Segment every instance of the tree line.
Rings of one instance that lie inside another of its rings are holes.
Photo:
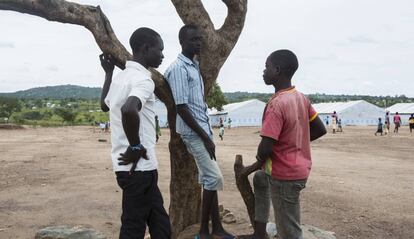
[[[307,95],[313,104],[319,103],[334,102],[339,102],[360,100],[364,100],[368,102],[383,108],[389,107],[397,103],[414,103],[414,98],[406,97],[405,95],[385,96],[380,96],[358,95],[347,95],[343,94],[341,95],[337,95],[323,94],[317,93],[315,94],[309,94]],[[260,93],[238,92],[234,92],[232,93],[224,93],[225,98],[227,102],[232,103],[239,102],[252,99],[257,99],[267,103],[272,94],[270,93]]]
[[[92,125],[98,122],[107,122],[109,118],[108,114],[100,111],[99,99],[21,99],[10,97],[0,97],[0,123],[9,123],[30,125],[51,126],[74,125]]]
[[[69,98],[59,99],[46,98],[42,99],[38,98],[32,99],[0,96],[0,123],[10,123],[32,125],[51,126],[74,125],[90,125],[99,122],[105,122],[110,119],[107,113],[101,112],[98,98],[84,99]],[[414,103],[414,98],[410,98],[403,95],[387,96],[349,95],[308,94],[308,96],[312,103],[337,102],[360,100],[364,100],[382,108],[389,107],[397,103]],[[253,93],[245,92],[223,93],[216,82],[212,88],[211,94],[207,98],[207,103],[210,108],[214,108],[222,110],[224,105],[230,103],[234,103],[252,99],[258,99],[266,103],[272,94],[268,93]]]

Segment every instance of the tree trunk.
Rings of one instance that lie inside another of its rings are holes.
[[[186,149],[178,134],[175,133],[175,125],[176,111],[170,88],[160,73],[151,68],[152,76],[156,86],[155,93],[168,109],[168,120],[171,132],[171,137],[169,145],[171,165],[170,202],[170,215],[174,239],[186,227],[198,222],[200,213],[200,188],[197,182],[197,169],[193,159]],[[205,95],[208,95],[217,77],[220,70],[236,43],[243,28],[247,9],[247,0],[222,0],[228,8],[228,14],[224,23],[219,30],[215,30],[207,12],[200,0],[171,0],[175,7],[177,12],[185,24],[194,24],[200,27],[204,35],[203,49],[199,57],[201,71],[205,86]],[[113,31],[109,21],[99,7],[83,5],[61,0],[0,0],[0,10],[9,10],[38,16],[48,20],[84,26],[92,33],[98,45],[103,52],[111,55],[124,64],[133,57],[119,41]]]
[[[188,226],[200,221],[201,195],[201,189],[198,184],[197,169],[192,155],[188,153],[184,144],[178,134],[174,133],[171,133],[171,139],[169,144],[171,163],[170,203],[169,212],[171,223],[173,226],[173,233],[172,238],[176,238],[180,232]]]

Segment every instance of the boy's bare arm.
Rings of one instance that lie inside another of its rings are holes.
[[[109,111],[109,107],[105,104],[105,99],[107,95],[108,94],[112,79],[113,74],[114,66],[115,65],[110,56],[110,55],[101,54],[99,57],[100,57],[101,65],[105,72],[105,79],[101,95],[100,104],[101,104],[101,108],[103,112],[107,112]]]
[[[187,104],[179,104],[181,105],[177,105],[177,112],[178,114],[189,127],[197,133],[199,137],[203,140],[205,146],[210,155],[211,159],[216,159],[215,154],[215,147],[214,142],[210,139],[209,135],[205,132],[193,117],[191,113],[188,108]]]
[[[313,141],[319,138],[327,133],[326,129],[323,123],[320,119],[321,118],[317,117],[311,122],[310,123],[310,141]]]
[[[270,158],[272,154],[272,150],[275,143],[276,145],[277,141],[276,140],[265,136],[262,136],[262,139],[258,147],[256,158],[259,161],[263,163],[266,159]]]

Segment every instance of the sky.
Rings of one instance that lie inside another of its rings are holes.
[[[299,68],[293,79],[293,84],[304,93],[387,95],[404,95],[414,97],[413,71],[414,67],[414,1],[408,0],[386,1],[382,0],[249,0],[245,26],[237,44],[221,70],[217,80],[224,92],[244,91],[269,93],[275,90],[271,87],[264,85],[262,78],[265,61],[270,52],[280,49],[291,49],[299,58]],[[37,87],[52,85],[71,84],[94,87],[101,87],[104,80],[104,73],[100,66],[98,56],[101,52],[89,31],[81,26],[51,22],[35,16],[8,11],[0,11],[0,92],[11,92]],[[160,33],[164,41],[164,60],[158,71],[163,72],[181,51],[178,41],[178,32],[183,23],[178,16],[172,3],[165,0],[79,0],[74,2],[91,5],[100,5],[103,11],[107,15],[118,38],[129,49],[128,39],[134,30],[143,26],[152,28]],[[204,4],[217,30],[222,25],[227,13],[225,5],[219,0],[203,0]]]

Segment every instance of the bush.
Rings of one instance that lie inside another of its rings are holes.
[[[40,120],[44,117],[43,116],[39,111],[25,111],[27,112],[22,112],[22,118],[24,118],[26,120]]]

